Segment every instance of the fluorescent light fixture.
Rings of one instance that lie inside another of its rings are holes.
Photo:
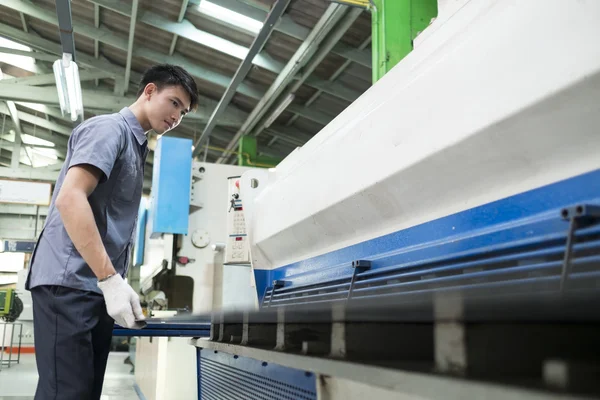
[[[264,128],[268,128],[280,115],[291,103],[294,100],[295,96],[294,94],[290,94],[275,110],[271,116],[269,117],[265,123]]]
[[[76,121],[79,116],[83,116],[83,109],[81,87],[79,76],[78,66],[72,59],[72,55],[68,53],[63,53],[63,58],[54,62],[53,67],[57,88],[60,106],[63,115],[70,114],[71,121]]]
[[[246,16],[237,12],[235,12],[206,0],[201,0],[198,9],[202,14],[223,21],[232,25],[238,26],[243,29],[257,34],[263,26],[263,22]]]
[[[16,67],[30,72],[37,73],[39,68],[35,65],[35,59],[31,57],[19,55],[2,53],[2,55],[0,58],[2,62]],[[0,37],[0,47],[4,47],[9,48],[16,50],[27,51],[32,51],[32,48],[18,43],[4,37]]]

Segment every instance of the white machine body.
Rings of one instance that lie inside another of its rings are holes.
[[[297,149],[275,169],[249,171],[243,175],[241,188],[254,268],[270,270],[455,213],[580,174],[600,168],[600,45],[600,1],[533,0],[527,1],[473,0],[462,1],[459,7],[447,3],[441,16],[415,40],[416,49],[303,147]]]
[[[240,224],[234,224],[235,219],[229,210],[236,179],[228,179],[240,176],[250,168],[237,166],[194,163],[194,172],[204,167],[204,173],[195,176],[192,195],[196,206],[191,208],[188,234],[179,236],[179,253],[172,255],[174,235],[164,235],[160,238],[152,239],[146,236],[144,264],[141,268],[141,281],[146,282],[159,269],[163,259],[170,260],[174,257],[187,257],[190,261],[187,265],[175,265],[177,275],[190,276],[194,279],[193,313],[205,313],[213,311],[254,309],[259,305],[246,249],[245,257],[232,257],[225,254],[237,255],[238,249],[225,248],[230,235],[239,235]],[[136,381],[147,400],[177,400],[187,398],[196,398],[196,359],[195,348],[189,345],[187,338],[144,338],[138,338],[136,352]]]

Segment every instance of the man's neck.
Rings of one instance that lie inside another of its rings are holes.
[[[147,135],[148,133],[151,129],[150,123],[148,119],[145,114],[141,104],[140,105],[139,100],[134,103],[128,107],[130,110],[134,115]]]

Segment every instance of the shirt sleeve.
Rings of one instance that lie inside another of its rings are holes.
[[[109,119],[98,118],[98,120],[91,122],[80,129],[73,132],[71,139],[71,149],[72,155],[70,159],[68,167],[70,168],[74,166],[85,164],[93,166],[101,170],[103,174],[100,179],[100,183],[105,182],[108,178],[123,147],[123,140],[121,127],[116,122]]]

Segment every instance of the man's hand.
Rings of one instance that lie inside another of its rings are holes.
[[[106,280],[98,283],[98,287],[102,290],[105,300],[108,314],[122,327],[140,329],[143,325],[135,322],[146,319],[143,314],[138,295],[123,279],[119,274],[115,274]]]

